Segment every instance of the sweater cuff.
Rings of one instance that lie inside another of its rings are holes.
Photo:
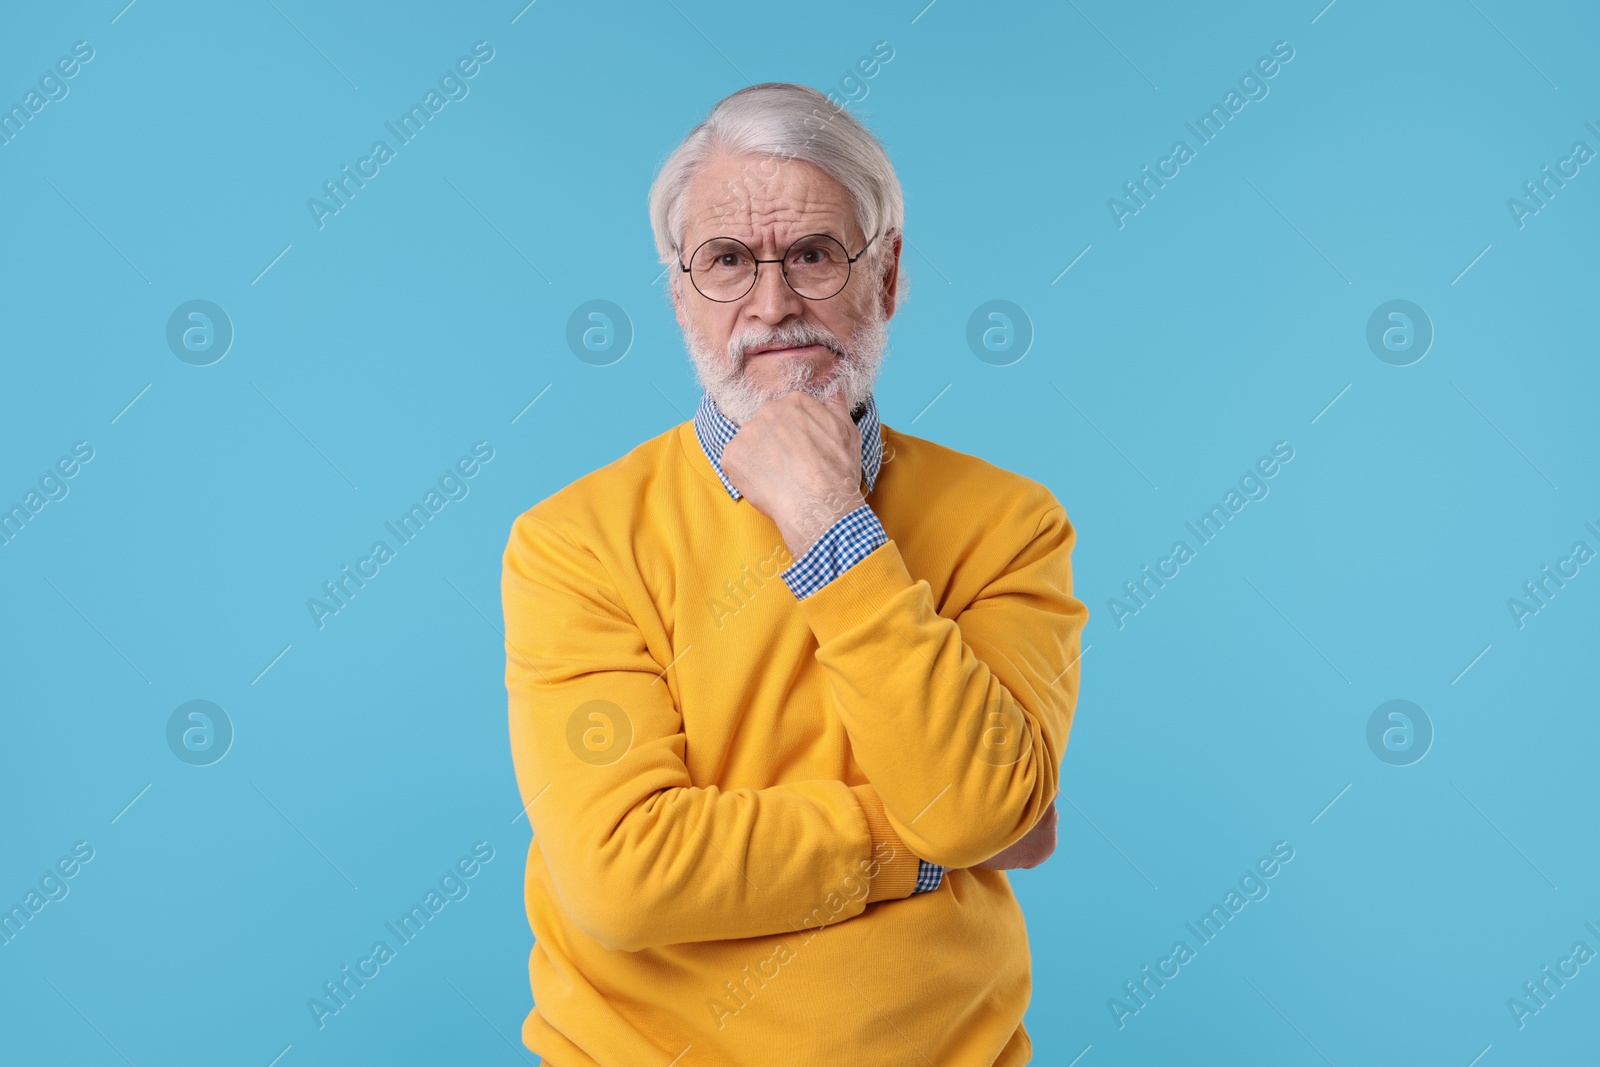
[[[907,847],[890,824],[881,798],[871,785],[849,787],[864,813],[872,842],[870,861],[878,865],[878,874],[870,879],[870,889],[865,903],[901,899],[911,895],[917,883],[921,862]]]
[[[884,605],[897,594],[903,593],[919,584],[910,574],[895,542],[890,539],[849,569],[797,603],[820,645],[827,645],[829,641],[862,625],[882,627],[885,615]]]

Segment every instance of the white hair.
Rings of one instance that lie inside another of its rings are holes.
[[[854,117],[813,88],[797,84],[773,82],[749,86],[722,99],[665,160],[649,191],[649,214],[661,263],[678,268],[685,196],[704,163],[719,153],[757,155],[812,164],[846,189],[852,203],[857,223],[866,237],[877,235],[866,258],[879,278],[892,261],[893,240],[903,231],[904,210],[901,186],[882,143]],[[903,268],[896,279],[896,303],[904,299],[908,284]],[[678,270],[670,270],[673,291],[681,282]]]

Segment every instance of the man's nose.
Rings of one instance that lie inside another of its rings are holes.
[[[759,268],[754,287],[747,297],[746,311],[770,325],[776,325],[791,317],[803,314],[806,302],[789,285],[784,277],[779,263],[762,263]]]

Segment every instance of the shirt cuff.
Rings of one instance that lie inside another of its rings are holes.
[[[916,882],[911,895],[937,890],[942,883],[942,878],[946,868],[942,866],[919,859],[919,868]]]
[[[782,578],[797,599],[803,599],[822,588],[888,541],[886,532],[870,506],[864,504],[835,522],[795,563],[781,573]]]

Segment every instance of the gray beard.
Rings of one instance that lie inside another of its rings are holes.
[[[726,351],[718,353],[691,324],[685,331],[685,341],[699,381],[723,415],[736,425],[743,425],[763,403],[799,390],[825,402],[843,392],[852,413],[868,400],[887,352],[888,325],[880,304],[872,300],[866,319],[848,341],[804,319],[773,328],[756,326],[731,335]],[[763,387],[752,381],[746,371],[745,350],[772,345],[791,347],[820,344],[836,354],[829,379],[822,382],[808,360],[786,360],[781,381]]]

